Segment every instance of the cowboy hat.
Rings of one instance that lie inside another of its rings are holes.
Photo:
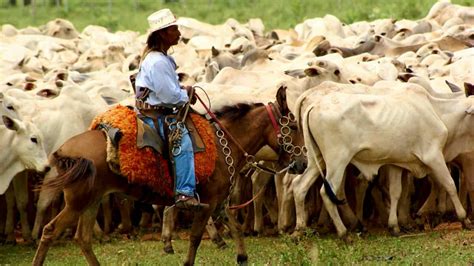
[[[173,25],[177,25],[176,22],[176,18],[173,14],[170,9],[162,9],[158,11],[157,11],[152,14],[147,18],[150,28],[149,27],[149,32],[153,32],[162,29],[166,28]]]

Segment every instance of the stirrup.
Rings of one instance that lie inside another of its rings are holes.
[[[210,204],[201,203],[198,196],[197,200],[195,197],[183,195],[184,194],[181,194],[177,196],[177,199],[174,205],[176,207],[180,209],[191,210],[196,211],[200,210],[204,208],[208,208]]]

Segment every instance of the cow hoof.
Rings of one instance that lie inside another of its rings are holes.
[[[347,234],[345,234],[340,237],[342,241],[346,244],[352,244],[354,241],[350,235],[346,233]]]
[[[368,230],[364,225],[363,223],[359,221],[356,227],[356,232],[358,232],[364,234],[368,232]]]
[[[401,235],[400,233],[400,229],[397,227],[392,227],[388,229],[390,230],[389,231],[391,235],[395,237],[399,237]]]
[[[295,230],[291,235],[292,236],[290,236],[292,240],[296,241],[301,240],[299,239],[303,236],[303,232],[299,230]]]
[[[174,254],[174,250],[172,246],[165,246],[164,248],[164,252],[168,254]]]
[[[474,230],[474,226],[468,218],[467,218],[463,221],[462,225],[463,223],[463,228],[469,230]]]
[[[214,242],[218,248],[219,249],[226,249],[227,247],[227,245],[224,240],[220,239],[221,240],[217,241]]]
[[[13,237],[13,239],[9,238],[7,238],[4,243],[6,245],[16,245],[16,241]]]
[[[406,233],[412,233],[416,231],[416,228],[414,226],[410,225],[400,225],[400,228],[401,232]]]

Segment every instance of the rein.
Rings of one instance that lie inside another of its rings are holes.
[[[255,161],[255,156],[248,154],[239,143],[221,123],[212,111],[207,106],[199,96],[195,94],[196,97],[203,106],[210,117],[213,121],[215,126],[217,129],[216,134],[222,147],[222,151],[225,156],[225,161],[228,166],[230,183],[229,194],[226,200],[225,206],[229,209],[232,210],[240,209],[248,205],[261,195],[265,188],[263,188],[251,199],[243,204],[230,206],[229,207],[230,199],[234,186],[233,177],[235,173],[235,168],[233,165],[233,159],[231,156],[231,150],[228,146],[228,142],[225,138],[225,135],[231,139],[238,148],[239,150],[243,152],[246,159],[246,162],[257,170],[266,172],[272,174],[280,174],[286,171],[294,165],[296,161],[293,161],[285,168],[279,171],[269,168],[260,163]],[[288,125],[293,120],[289,117],[283,116],[273,103],[268,103],[265,107],[277,137],[279,145],[283,146],[284,151],[293,155],[300,156],[304,151],[304,147],[295,146],[291,143],[292,139],[290,135],[291,129]],[[280,117],[278,121],[275,117],[274,112],[278,113]],[[193,86],[199,88],[204,91],[200,86]]]

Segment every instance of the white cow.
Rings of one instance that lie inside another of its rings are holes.
[[[325,205],[336,227],[339,236],[345,236],[347,230],[341,220],[333,202],[337,202],[333,191],[340,194],[345,168],[351,162],[368,178],[374,176],[382,165],[390,164],[409,170],[415,177],[423,177],[429,173],[446,189],[452,200],[458,217],[466,227],[471,227],[470,221],[466,217],[466,212],[459,201],[454,183],[444,161],[451,161],[461,153],[470,152],[473,148],[474,137],[468,129],[473,126],[474,122],[470,116],[474,109],[474,98],[452,99],[435,97],[419,86],[414,84],[399,85],[399,90],[392,93],[379,95],[336,92],[329,92],[325,95],[315,94],[306,99],[307,103],[301,114],[306,146],[308,147],[308,170],[303,176],[314,176],[326,169],[325,185],[321,192]],[[401,191],[400,177],[390,177],[391,210],[388,227],[399,231],[396,216],[396,207]]]

